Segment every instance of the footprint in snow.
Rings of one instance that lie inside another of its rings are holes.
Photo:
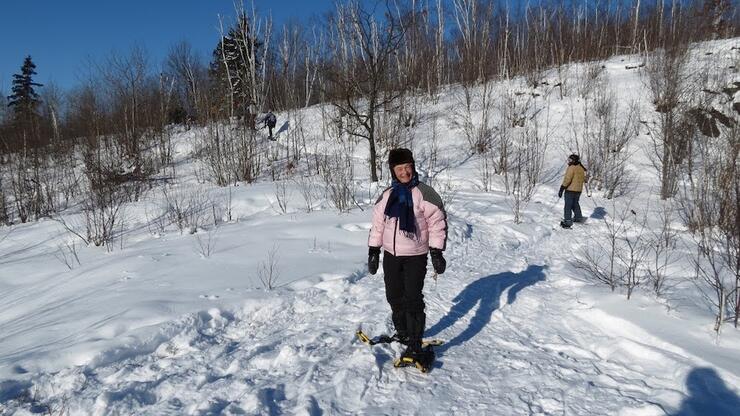
[[[128,281],[134,278],[136,274],[134,273],[136,272],[130,272],[125,270],[121,272],[121,276],[122,275],[119,279],[119,281],[124,282]]]
[[[219,297],[218,295],[214,295],[202,294],[204,295],[199,295],[199,298],[204,299],[212,300],[216,300],[220,298]]]
[[[339,227],[347,231],[353,232],[368,231],[371,227],[371,223],[351,223],[347,224],[340,224]]]

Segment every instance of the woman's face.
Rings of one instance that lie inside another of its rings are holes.
[[[403,164],[397,165],[393,167],[393,171],[396,177],[400,183],[405,184],[410,182],[412,178],[413,174],[413,163],[405,163]]]

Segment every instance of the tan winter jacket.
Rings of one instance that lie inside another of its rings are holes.
[[[565,175],[562,186],[566,187],[566,191],[582,192],[585,181],[586,175],[586,170],[582,165],[578,164],[568,166]]]

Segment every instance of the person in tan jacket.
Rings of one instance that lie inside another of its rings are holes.
[[[570,228],[574,222],[584,222],[585,218],[583,217],[579,203],[580,196],[586,181],[586,169],[580,162],[579,154],[571,154],[568,159],[568,166],[566,170],[564,179],[558,193],[559,198],[565,195],[564,202],[564,218],[559,225],[564,228]]]

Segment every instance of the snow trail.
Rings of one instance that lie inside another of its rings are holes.
[[[353,337],[359,327],[369,334],[392,333],[389,310],[385,302],[382,277],[367,275],[361,268],[353,275],[328,279],[304,290],[278,289],[234,312],[213,308],[165,325],[155,338],[152,353],[140,345],[125,346],[88,365],[36,376],[32,383],[44,401],[28,397],[6,402],[6,406],[30,401],[38,409],[65,409],[73,414],[322,414],[631,414],[655,415],[676,413],[686,395],[683,381],[697,364],[697,360],[675,348],[660,348],[633,338],[645,335],[629,329],[611,335],[591,323],[596,312],[609,317],[587,302],[574,302],[579,286],[561,274],[566,266],[556,259],[532,258],[533,253],[546,253],[582,231],[553,232],[550,227],[537,227],[535,236],[521,233],[514,224],[502,224],[472,215],[463,220],[451,215],[452,234],[447,255],[451,268],[436,280],[426,279],[427,336],[445,339],[432,372],[424,375],[412,368],[394,369],[391,362],[402,350],[400,345],[381,345],[369,348]]]

